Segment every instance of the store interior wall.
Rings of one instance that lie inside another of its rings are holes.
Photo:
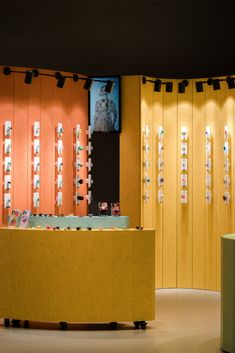
[[[4,185],[0,190],[0,204],[1,222],[5,222],[8,213],[13,209],[32,209],[32,163],[33,159],[32,146],[33,135],[32,130],[34,121],[39,121],[41,130],[40,137],[41,144],[40,159],[40,206],[34,213],[54,213],[58,211],[63,214],[87,215],[87,202],[83,201],[76,207],[73,200],[74,192],[73,180],[74,170],[74,128],[78,122],[81,126],[82,132],[80,138],[81,145],[86,146],[87,142],[86,132],[88,123],[88,92],[82,88],[82,82],[75,83],[71,80],[66,80],[64,89],[56,88],[56,80],[52,77],[40,76],[33,79],[30,85],[24,83],[24,75],[13,73],[9,76],[5,76],[0,67],[0,122],[1,126],[0,143],[0,162],[3,167],[4,155],[4,122],[8,120],[12,121],[13,130],[12,135],[12,185],[11,196],[12,200],[10,209],[3,209],[3,201]],[[55,163],[57,157],[55,151],[55,139],[57,123],[62,121],[64,130],[63,141],[64,148],[63,153],[63,206],[56,211],[55,198]],[[79,176],[84,179],[87,177],[87,168],[85,167],[80,170]],[[81,194],[85,196],[87,188],[85,182],[80,188]],[[87,158],[86,151],[82,151],[80,159],[85,163]],[[0,181],[4,180],[4,170],[0,167]],[[54,74],[54,72],[45,71],[43,72]]]
[[[173,93],[154,92],[152,83],[143,84],[140,76],[138,83],[140,91],[140,114],[129,120],[127,118],[128,113],[124,115],[125,124],[128,124],[127,130],[131,141],[132,137],[132,129],[138,129],[141,136],[139,147],[141,154],[141,160],[130,165],[132,178],[128,177],[122,169],[121,178],[121,198],[127,215],[139,217],[138,203],[134,208],[130,202],[126,202],[124,192],[135,184],[141,184],[141,200],[139,204],[141,211],[141,225],[148,228],[156,228],[156,288],[163,288],[177,287],[184,288],[197,288],[213,290],[220,290],[220,239],[223,234],[235,231],[235,221],[234,192],[235,188],[234,171],[234,155],[235,90],[228,90],[226,82],[221,82],[221,90],[216,91],[210,86],[204,85],[204,92],[198,94],[195,89],[195,81],[191,81],[184,94],[177,93],[177,80],[173,81]],[[181,172],[181,127],[188,127],[188,204],[181,204],[180,200],[181,182],[180,178]],[[206,204],[205,197],[205,127],[210,125],[212,136],[213,153],[212,160],[212,204]],[[223,202],[224,185],[224,128],[227,124],[229,128],[231,145],[231,202],[227,205]],[[159,204],[157,199],[158,183],[157,156],[158,152],[158,129],[161,125],[164,129],[164,172],[164,202]],[[144,159],[144,136],[143,131],[145,124],[150,128],[149,143],[150,148],[149,155],[150,165],[148,173],[150,181],[147,188],[144,183],[145,172],[143,167]],[[121,140],[122,159],[128,153],[130,158],[134,157],[134,150]],[[136,107],[130,106],[129,115],[133,109],[139,110],[139,104],[136,98],[133,102]],[[149,202],[145,202],[143,196],[146,188],[150,194]],[[127,77],[129,88],[137,78]],[[126,96],[130,104],[133,99],[132,92],[128,92],[130,97]]]

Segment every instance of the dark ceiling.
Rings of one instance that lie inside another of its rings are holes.
[[[95,0],[57,1],[9,0],[1,3],[0,12],[0,65],[19,66],[46,68],[93,75],[124,75],[141,74],[156,77],[184,78],[217,76],[231,74],[235,74],[235,1],[181,0]]]

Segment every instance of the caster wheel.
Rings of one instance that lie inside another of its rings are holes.
[[[10,319],[5,318],[4,321],[4,326],[8,328],[9,326],[10,328]]]
[[[67,330],[67,322],[61,322],[59,323],[60,327],[60,330]]]
[[[138,321],[134,321],[134,323],[135,329],[139,329],[140,327],[140,322]]]
[[[115,329],[117,329],[117,322],[110,322],[110,328],[114,330]]]
[[[16,328],[20,328],[20,320],[18,320],[12,319],[12,327]]]
[[[144,330],[146,329],[147,323],[148,322],[142,321],[141,320],[140,325],[141,329]]]
[[[24,322],[24,328],[29,328],[29,322],[30,321],[26,320]]]

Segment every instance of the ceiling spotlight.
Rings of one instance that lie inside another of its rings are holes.
[[[232,89],[235,88],[235,79],[232,77],[228,76],[226,79],[227,85],[228,85],[228,89]]]
[[[55,72],[55,77],[57,80],[62,76],[60,72]]]
[[[91,78],[87,78],[85,81],[83,88],[89,91],[93,83],[93,80]]]
[[[105,87],[104,91],[108,93],[111,93],[112,90],[114,85],[114,81],[108,80]]]
[[[214,79],[212,85],[213,85],[213,89],[215,90],[219,90],[220,88],[220,80],[218,79]]]
[[[29,84],[33,83],[32,82],[33,75],[33,71],[31,69],[30,71],[26,71],[25,76],[25,78],[24,83]]]
[[[4,67],[3,72],[5,75],[10,75],[12,71],[10,67]]]
[[[211,79],[211,78],[207,80],[207,84],[210,86],[211,85],[213,86],[213,90],[219,90],[220,88],[220,80],[218,79]]]
[[[29,70],[25,72],[25,78],[24,83],[29,84],[33,83],[32,82],[32,78],[34,77],[38,77],[39,75],[39,71],[35,69],[33,70]]]
[[[168,92],[172,92],[173,90],[173,83],[171,82],[166,82],[165,85],[166,86],[165,91]]]
[[[76,82],[80,79],[79,78],[77,74],[74,74],[73,77],[73,81]]]
[[[187,80],[183,80],[183,81],[178,83],[178,93],[185,93],[185,87],[189,86],[188,85],[188,81]]]
[[[36,69],[33,70],[33,75],[34,77],[38,77],[39,75],[39,71]]]
[[[57,72],[55,73],[55,77],[57,80],[57,85],[55,85],[59,88],[63,88],[64,86],[66,77],[61,74],[59,73],[61,72]]]
[[[162,81],[159,79],[157,79],[154,83],[154,92],[160,92],[161,90]]]
[[[63,88],[65,83],[65,79],[67,79],[65,77],[61,75],[62,76],[58,79],[56,87],[57,86],[59,88]]]
[[[196,88],[196,92],[203,92],[203,82],[201,81],[197,81],[196,83],[195,81]]]

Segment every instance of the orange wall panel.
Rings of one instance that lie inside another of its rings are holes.
[[[4,122],[11,119],[13,128],[12,137],[12,172],[11,209],[3,209],[4,189],[0,187],[0,200],[1,224],[6,222],[7,216],[12,208],[29,209],[33,212],[42,213],[55,213],[87,215],[87,204],[85,200],[76,207],[74,203],[74,186],[73,182],[74,176],[74,131],[76,124],[80,124],[82,131],[79,142],[84,146],[88,145],[86,132],[88,124],[88,92],[82,88],[82,82],[75,83],[71,80],[66,80],[64,89],[56,88],[56,81],[53,77],[41,76],[33,79],[30,85],[24,84],[24,74],[13,74],[5,76],[0,67],[0,160],[2,164],[0,171],[0,179],[4,182]],[[33,206],[33,136],[33,125],[35,121],[40,121],[40,207],[35,210]],[[63,124],[64,132],[62,140],[64,148],[63,153],[63,204],[59,211],[56,205],[56,164],[57,157],[56,144],[56,129],[59,122]],[[87,153],[84,149],[79,156],[84,164],[79,173],[80,178],[87,179],[87,170],[86,165]],[[88,186],[84,183],[80,188],[79,192],[85,197]],[[54,74],[54,72],[46,71],[39,72]]]

